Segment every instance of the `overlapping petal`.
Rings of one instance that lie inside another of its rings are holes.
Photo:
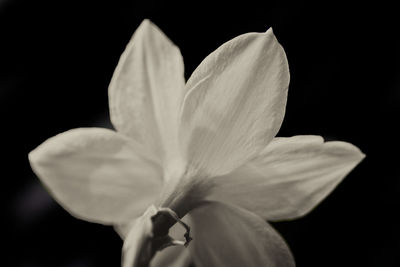
[[[142,214],[150,204],[154,202],[162,185],[162,169],[153,162],[141,156],[140,151],[130,139],[111,130],[99,128],[81,128],[65,132],[49,139],[29,154],[29,158],[32,168],[54,197],[63,207],[74,215],[85,220],[107,224],[117,224],[129,222],[134,218]]]
[[[215,187],[207,199],[232,203],[254,212],[268,220],[280,220],[293,219],[305,215],[323,200],[342,180],[364,157],[363,153],[356,147],[351,144],[343,142],[326,142],[319,136],[296,136],[289,138],[276,138],[267,146],[257,158],[232,173],[214,179]]]
[[[253,213],[237,207],[231,206],[216,202],[212,202],[204,205],[191,212],[189,222],[192,227],[193,242],[189,245],[195,265],[199,267],[208,267],[212,266],[225,267],[258,267],[262,266],[275,267],[295,267],[293,258],[289,249],[282,237],[267,223],[261,218]]]
[[[134,34],[121,57],[109,87],[110,116],[113,124],[118,131],[131,137],[151,151],[154,157],[162,161],[176,157],[178,143],[178,125],[178,114],[182,101],[185,85],[183,60],[179,49],[153,24],[148,20],[144,20]]]
[[[193,73],[186,86],[188,92],[185,97],[181,117],[181,136],[186,148],[186,157],[189,162],[189,167],[207,176],[222,175],[228,173],[259,153],[273,139],[280,127],[284,116],[289,82],[289,72],[287,60],[283,49],[270,29],[265,33],[250,33],[239,36],[224,44],[206,58]]]
[[[245,266],[294,267],[294,260],[284,240],[265,220],[278,220],[293,219],[304,215],[324,199],[351,170],[363,159],[364,155],[357,147],[345,142],[324,142],[320,136],[298,136],[290,138],[274,138],[280,127],[284,116],[289,82],[289,71],[285,52],[276,39],[271,29],[264,33],[250,33],[239,36],[224,44],[206,58],[195,71],[185,86],[183,61],[179,50],[151,21],[145,20],[136,31],[121,57],[109,87],[110,112],[112,123],[119,132],[96,128],[76,129],[54,136],[29,154],[31,166],[58,202],[73,215],[89,221],[113,225],[124,240],[122,267],[147,266],[157,250],[171,244],[171,238],[166,233],[165,223],[154,204],[174,210],[173,217],[187,215],[194,240],[187,249],[180,247],[169,247],[157,253],[151,263],[152,267],[164,266],[177,267],[190,266],[192,260],[198,267],[219,266],[234,267]]]

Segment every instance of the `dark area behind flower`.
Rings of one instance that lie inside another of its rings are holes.
[[[203,58],[224,42],[242,33],[253,31],[264,31],[271,27],[287,53],[291,71],[291,81],[286,118],[278,136],[290,136],[300,134],[318,134],[329,140],[340,140],[350,142],[359,147],[368,156],[322,204],[307,216],[299,220],[274,224],[287,241],[295,256],[298,266],[399,266],[400,235],[398,213],[400,198],[400,173],[398,165],[399,133],[397,129],[400,107],[398,29],[395,25],[394,9],[383,4],[313,3],[308,1],[278,2],[260,2],[244,1],[241,5],[198,2],[194,4],[177,4],[164,1],[58,1],[0,0],[0,98],[2,147],[1,151],[2,173],[1,197],[3,206],[1,220],[3,233],[1,239],[4,246],[0,266],[28,267],[45,266],[62,267],[119,266],[122,242],[112,228],[80,221],[71,216],[52,199],[30,169],[27,153],[51,136],[72,128],[92,126],[111,127],[108,116],[107,87],[120,55],[135,29],[144,18],[151,18],[180,48],[185,60],[187,78]]]

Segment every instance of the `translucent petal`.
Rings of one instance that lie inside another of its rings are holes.
[[[193,73],[186,86],[189,91],[185,97],[181,118],[181,129],[182,139],[186,146],[186,158],[188,159],[190,168],[211,176],[226,174],[244,163],[249,159],[256,155],[273,139],[280,127],[284,116],[289,82],[289,72],[287,60],[283,49],[270,29],[265,33],[250,33],[239,36],[224,44],[206,58]]]
[[[261,266],[276,267],[295,267],[293,258],[289,249],[282,237],[266,222],[261,218],[253,213],[237,207],[231,206],[216,202],[210,202],[190,213],[190,219],[189,224],[192,226],[193,240],[189,245],[196,267],[207,267],[212,266],[225,267],[257,267]]]
[[[279,220],[294,219],[306,214],[322,201],[364,157],[363,153],[356,147],[351,144],[343,142],[324,142],[320,136],[296,136],[289,138],[277,138],[272,141],[259,156],[248,164],[227,175],[215,178],[213,192],[208,196],[208,200],[216,200],[235,204],[253,212],[268,220]]]
[[[135,139],[138,143],[143,144],[158,160],[170,159],[176,156],[177,150],[178,113],[181,105],[185,86],[183,60],[179,49],[153,24],[148,20],[144,20],[134,34],[121,57],[109,87],[110,116],[113,124],[119,131]]]
[[[162,184],[161,170],[156,164],[141,156],[140,151],[130,139],[111,130],[99,128],[81,128],[68,131],[51,138],[46,141],[29,154],[29,158],[32,168],[57,201],[67,210],[77,217],[90,221],[108,224],[118,224],[128,222],[133,218],[142,214],[145,209],[154,201],[160,191]]]

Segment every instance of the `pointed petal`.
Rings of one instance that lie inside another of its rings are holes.
[[[293,258],[289,249],[282,237],[266,222],[261,218],[250,212],[240,208],[216,202],[212,202],[204,205],[190,213],[191,221],[188,222],[192,226],[193,240],[189,246],[196,266],[201,267],[215,266],[222,267],[243,267],[241,266],[254,267],[264,266],[273,267],[295,267]]]
[[[215,179],[215,186],[209,198],[211,200],[216,200],[236,204],[255,213],[268,220],[279,220],[294,219],[306,214],[322,201],[365,156],[359,149],[351,144],[337,141],[324,143],[323,139],[318,136],[297,136],[289,138],[275,138],[258,157],[248,164],[229,174]]]
[[[193,73],[187,84],[188,92],[185,97],[181,120],[182,135],[187,147],[187,157],[191,167],[206,174],[214,176],[228,173],[259,153],[273,138],[279,130],[284,116],[289,82],[289,74],[288,63],[283,49],[270,29],[265,33],[250,33],[239,36],[224,44],[206,58]]]
[[[109,87],[110,116],[113,124],[120,132],[133,138],[153,153],[154,157],[170,159],[177,150],[178,112],[182,102],[185,82],[183,60],[179,49],[153,24],[148,20],[144,20],[134,34],[121,57]],[[172,153],[172,155],[165,155],[165,153]]]
[[[90,221],[108,224],[124,223],[141,214],[153,202],[160,191],[162,181],[160,168],[152,162],[140,156],[139,152],[130,139],[108,129],[96,128],[81,128],[65,132],[47,140],[28,155],[32,168],[57,201],[74,216]]]

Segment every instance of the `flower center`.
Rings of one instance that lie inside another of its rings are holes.
[[[190,235],[190,227],[179,218],[179,217],[172,209],[163,207],[161,208],[157,208],[152,205],[145,213],[142,218],[144,218],[144,223],[149,226],[151,225],[151,229],[145,226],[149,231],[145,233],[145,237],[138,242],[140,243],[131,242],[130,246],[137,248],[133,262],[133,267],[150,267],[150,262],[157,252],[162,250],[170,246],[183,246],[187,247],[189,243],[192,239]],[[170,228],[174,226],[177,223],[182,226],[187,231],[183,235],[186,240],[179,240],[172,238],[169,234]],[[127,244],[126,250],[129,246]],[[146,229],[140,229],[146,231]]]
[[[154,251],[158,251],[170,246],[174,246],[179,245],[187,247],[189,243],[192,239],[190,235],[190,227],[180,219],[178,215],[171,209],[162,207],[157,209],[159,211],[155,215],[151,217],[153,225],[153,247]],[[169,230],[175,223],[179,223],[186,231],[184,235],[185,240],[177,240],[168,235]]]

